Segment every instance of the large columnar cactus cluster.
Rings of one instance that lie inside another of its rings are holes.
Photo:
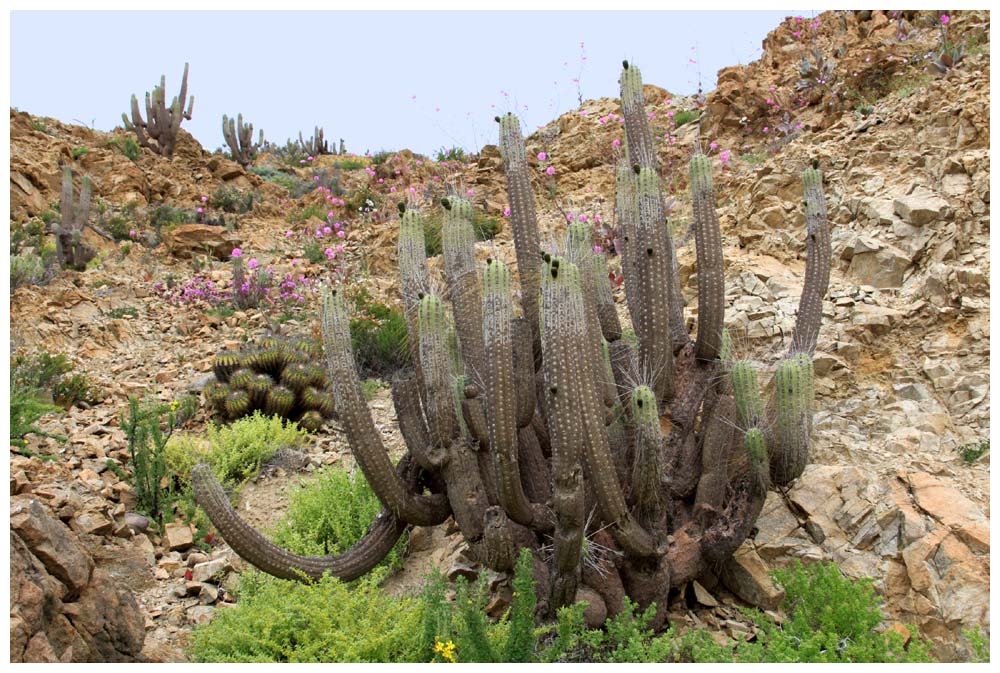
[[[627,141],[617,174],[617,207],[627,302],[638,346],[623,338],[604,259],[592,249],[589,229],[570,225],[561,251],[541,251],[525,145],[516,116],[498,117],[521,293],[516,302],[511,270],[496,258],[475,264],[470,203],[458,198],[447,199],[444,231],[445,292],[437,294],[428,276],[420,214],[413,207],[402,212],[398,264],[415,368],[393,381],[393,398],[408,453],[394,469],[365,404],[351,351],[346,307],[337,291],[326,293],[323,305],[324,351],[338,413],[359,464],[385,508],[366,537],[343,555],[318,558],[297,557],[270,544],[235,514],[209,469],[194,470],[197,497],[232,547],[257,566],[280,577],[359,576],[385,555],[407,525],[431,526],[453,517],[466,540],[470,557],[498,571],[509,571],[520,547],[534,549],[539,593],[552,609],[573,602],[584,585],[598,594],[612,616],[622,609],[625,595],[642,605],[666,603],[668,592],[723,563],[749,535],[771,485],[782,486],[799,476],[808,460],[813,392],[812,360],[829,273],[830,247],[820,173],[813,167],[804,174],[808,231],[806,279],[791,347],[779,363],[768,386],[762,389],[750,361],[734,359],[724,324],[723,250],[709,158],[697,152],[690,162],[690,181],[697,245],[698,321],[693,342],[685,330],[682,296],[638,69],[626,63],[620,82]]]
[[[172,157],[180,126],[183,119],[191,120],[192,116],[194,96],[188,98],[188,108],[184,110],[184,104],[187,93],[188,64],[185,63],[179,95],[173,99],[170,106],[166,106],[165,93],[165,76],[161,76],[160,86],[155,87],[152,93],[147,92],[145,98],[146,120],[142,118],[137,97],[133,95],[131,99],[131,121],[126,113],[121,114],[126,129],[135,133],[140,144],[167,158]]]
[[[215,357],[213,365],[215,377],[204,389],[206,400],[219,416],[233,420],[260,410],[269,415],[278,415],[296,422],[305,430],[316,431],[334,414],[334,400],[329,391],[326,369],[319,363],[322,359],[322,349],[318,343],[307,339],[290,339],[275,337],[266,337],[242,351],[223,351]]]

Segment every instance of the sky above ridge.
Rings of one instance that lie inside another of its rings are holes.
[[[119,125],[133,93],[142,98],[165,74],[168,99],[177,95],[185,61],[191,64],[187,91],[195,96],[193,119],[182,124],[209,150],[222,146],[221,115],[242,113],[269,141],[281,143],[321,125],[329,142],[343,139],[350,153],[408,148],[428,155],[443,147],[459,146],[474,151],[495,140],[494,115],[511,110],[521,116],[527,132],[578,106],[579,98],[617,97],[617,80],[623,58],[641,67],[644,80],[680,95],[712,90],[718,69],[757,60],[763,38],[787,16],[815,16],[815,11],[786,9],[758,11],[327,11],[15,11],[11,13],[11,107],[107,131]]]

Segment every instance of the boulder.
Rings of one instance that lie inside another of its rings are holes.
[[[948,211],[949,205],[947,201],[936,195],[927,192],[919,191],[902,197],[896,198],[893,203],[895,213],[911,225],[920,226],[944,218]]]
[[[190,223],[178,225],[164,234],[164,241],[170,254],[176,257],[184,259],[192,257],[196,254],[210,253],[216,258],[224,260],[229,258],[234,248],[239,246],[238,237],[220,227],[204,224]]]
[[[720,577],[725,585],[741,599],[764,610],[774,610],[779,607],[784,597],[784,591],[773,583],[770,577],[768,567],[758,555],[749,542],[744,542],[734,555],[723,563]]]
[[[848,271],[861,285],[869,285],[879,288],[897,288],[902,286],[904,273],[911,264],[911,256],[898,247],[863,236],[854,243],[854,252]]]

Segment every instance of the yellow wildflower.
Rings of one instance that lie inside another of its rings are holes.
[[[450,640],[445,643],[441,643],[436,637],[435,639],[434,650],[435,654],[440,654],[442,658],[447,662],[452,663],[456,663],[455,652],[456,645]]]

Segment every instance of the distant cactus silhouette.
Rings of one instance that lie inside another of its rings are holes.
[[[429,281],[420,214],[404,207],[399,238],[399,267],[414,370],[393,380],[393,399],[408,452],[403,464],[419,474],[394,469],[362,394],[351,347],[347,307],[340,292],[325,293],[322,324],[327,369],[337,412],[358,463],[385,508],[368,535],[343,556],[296,557],[267,542],[234,513],[208,467],[194,469],[195,495],[231,546],[253,564],[280,577],[358,576],[375,565],[407,525],[430,526],[453,516],[466,541],[470,557],[498,571],[507,570],[519,547],[534,550],[541,595],[551,609],[574,602],[583,584],[602,596],[610,615],[621,609],[624,594],[642,606],[667,604],[668,593],[727,559],[749,535],[771,485],[784,486],[801,474],[808,460],[814,384],[812,362],[829,275],[830,241],[818,170],[805,171],[808,235],[805,282],[791,347],[762,395],[754,369],[733,358],[731,340],[723,329],[725,297],[722,241],[709,159],[697,152],[691,160],[691,190],[697,246],[698,316],[696,339],[688,337],[683,318],[683,303],[638,69],[627,64],[620,78],[627,142],[616,176],[625,292],[637,339],[637,348],[623,338],[603,258],[591,248],[587,229],[571,225],[562,252],[541,252],[530,178],[519,122],[511,113],[498,118],[521,291],[518,318],[510,269],[496,258],[477,268],[470,236],[471,205],[449,197],[443,233],[446,294],[437,296]]]
[[[137,97],[133,95],[131,101],[131,121],[126,113],[121,114],[126,129],[135,133],[139,144],[167,158],[172,158],[182,119],[190,120],[192,116],[194,96],[189,97],[187,111],[183,107],[187,92],[188,63],[185,63],[180,92],[168,108],[165,99],[165,76],[161,76],[160,85],[154,88],[151,95],[148,91],[145,98],[146,120],[142,118]]]
[[[235,120],[223,115],[222,124],[224,138],[230,149],[233,160],[245,168],[253,162],[264,143],[264,135],[263,130],[259,130],[259,138],[257,143],[253,143],[253,124],[244,124],[241,112]]]

